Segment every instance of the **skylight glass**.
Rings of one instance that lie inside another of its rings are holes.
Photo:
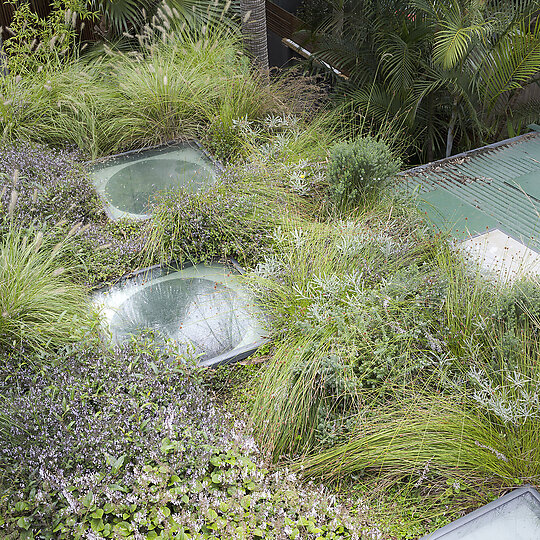
[[[423,540],[538,540],[540,536],[540,494],[534,489],[528,487],[517,489],[462,518],[425,537]]]
[[[264,342],[263,332],[259,322],[260,315],[238,278],[238,274],[225,265],[218,264],[206,265],[201,264],[180,269],[158,267],[142,271],[134,277],[125,280],[98,295],[95,304],[101,309],[112,340],[116,343],[122,343],[142,330],[151,330],[159,340],[171,340],[177,345],[179,353],[196,358],[201,366],[238,360],[249,355]]]
[[[209,158],[202,148],[193,142],[184,142],[147,150],[136,151],[110,157],[93,164],[91,173],[95,187],[106,203],[107,211],[112,220],[127,217],[138,219],[145,219],[150,215],[152,201],[158,193],[181,187],[189,191],[194,192],[207,188],[217,179],[217,165]]]
[[[502,282],[510,282],[520,278],[540,275],[540,254],[498,229],[494,229],[460,243],[460,247],[470,259],[477,262],[485,270]]]

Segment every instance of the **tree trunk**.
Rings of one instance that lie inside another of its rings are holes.
[[[454,99],[453,104],[451,117],[448,128],[447,136],[446,153],[446,158],[451,156],[454,138],[454,131],[458,113],[457,109],[458,103],[457,99]]]
[[[240,0],[241,13],[242,19],[242,31],[245,47],[252,60],[253,64],[264,73],[268,73],[269,68],[266,17],[266,5],[265,0]]]

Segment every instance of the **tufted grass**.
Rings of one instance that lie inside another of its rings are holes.
[[[538,413],[538,390],[540,386],[540,370],[538,363],[540,348],[537,338],[538,323],[535,328],[524,329],[519,338],[519,353],[510,360],[502,335],[493,330],[490,336],[490,345],[498,358],[497,362],[485,351],[472,355],[468,366],[462,366],[461,383],[443,393],[429,393],[419,387],[410,388],[398,401],[364,411],[357,416],[355,428],[347,441],[313,454],[298,464],[306,476],[322,478],[326,481],[336,481],[359,472],[379,476],[384,483],[405,483],[417,487],[436,486],[440,489],[452,484],[475,485],[480,493],[484,484],[501,488],[526,484],[538,485],[540,481],[540,453],[537,442],[540,435],[540,417]]]
[[[106,49],[101,55],[95,54],[86,59],[82,57],[66,65],[45,66],[41,71],[22,78],[11,76],[0,79],[0,131],[3,140],[26,139],[57,146],[76,146],[91,158],[130,148],[151,145],[180,137],[184,138],[204,136],[206,127],[220,120],[227,129],[234,118],[258,118],[279,106],[270,89],[251,72],[248,59],[239,52],[240,38],[228,29],[216,29],[161,31],[149,29],[149,34],[141,37],[141,48],[137,53]]]
[[[89,303],[86,289],[73,283],[68,277],[72,269],[67,265],[63,256],[72,235],[76,234],[77,228],[72,229],[66,238],[59,243],[53,242],[51,234],[46,234],[34,229],[23,230],[9,224],[0,241],[0,350],[7,352],[23,348],[28,351],[41,352],[55,350],[64,344],[80,340],[91,328],[95,319]]]

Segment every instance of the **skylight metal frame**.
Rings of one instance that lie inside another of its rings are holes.
[[[158,150],[181,145],[186,144],[194,146],[204,154],[216,167],[221,172],[225,171],[223,165],[203,147],[199,140],[194,138],[187,138],[185,139],[175,139],[155,145],[143,147],[126,151],[119,153],[106,156],[85,162],[86,166],[90,166],[106,162],[109,160],[115,159],[126,156],[130,156],[135,154],[154,150]]]

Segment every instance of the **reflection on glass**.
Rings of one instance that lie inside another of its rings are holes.
[[[250,327],[249,315],[245,312],[245,302],[231,289],[211,280],[198,278],[178,278],[151,284],[132,295],[122,303],[110,321],[110,328],[114,339],[119,342],[123,341],[140,330],[150,329],[163,338],[177,340],[181,352],[195,354],[202,360],[220,355],[235,348],[242,339]]]
[[[523,494],[505,502],[503,497],[500,504],[469,520],[465,517],[462,526],[460,520],[425,538],[452,540],[538,540],[540,536],[540,501],[529,492],[524,492]]]
[[[149,216],[151,205],[157,194],[181,187],[192,192],[203,191],[217,180],[218,166],[195,142],[191,141],[164,145],[159,147],[122,154],[97,161],[92,166],[92,180],[97,190],[107,203],[107,213],[113,219],[128,217],[135,219],[144,219]]]
[[[149,210],[153,197],[158,193],[182,186],[192,191],[196,191],[212,182],[214,178],[213,172],[200,163],[195,163],[178,159],[147,159],[149,160],[138,161],[121,169],[110,177],[105,187],[106,198],[117,208],[123,211],[135,214],[146,214]]]

